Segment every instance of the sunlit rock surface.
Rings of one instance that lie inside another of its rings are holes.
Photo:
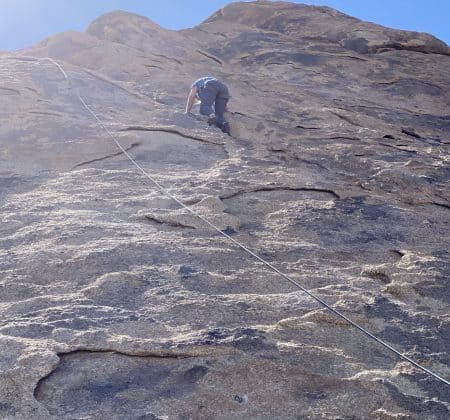
[[[330,312],[173,201],[123,155],[110,136],[80,102],[78,94],[143,170],[176,198],[369,331],[444,378],[449,378],[449,204],[450,47],[430,35],[394,30],[358,20],[328,8],[261,1],[228,5],[195,28],[174,32],[162,28],[142,17],[118,11],[98,18],[84,33],[64,32],[16,54],[1,54],[0,65],[0,418],[35,419],[446,419],[449,415],[449,387],[402,360]],[[228,137],[199,119],[182,114],[191,81],[210,73],[226,82],[232,94],[228,115],[234,136]],[[68,80],[53,62],[41,58],[50,57],[62,65]]]

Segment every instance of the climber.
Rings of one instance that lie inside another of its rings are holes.
[[[191,85],[191,89],[187,101],[185,113],[190,114],[191,109],[196,99],[200,99],[200,113],[209,117],[208,122],[210,125],[214,125],[222,129],[222,131],[230,135],[230,125],[224,118],[224,113],[227,109],[227,104],[229,100],[229,94],[227,86],[215,78],[210,76],[206,77],[203,77],[197,80]],[[214,113],[212,107],[213,103],[214,105]]]

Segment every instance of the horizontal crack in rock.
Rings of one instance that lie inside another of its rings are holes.
[[[129,126],[118,130],[121,131],[138,131],[161,132],[166,132],[178,135],[182,137],[199,141],[213,144],[222,145],[222,142],[216,142],[206,138],[185,133],[177,129],[172,127],[156,126]]]
[[[256,188],[248,190],[240,190],[236,192],[231,193],[220,196],[220,199],[229,199],[238,196],[250,193],[269,191],[281,191],[285,190],[292,191],[309,191],[314,192],[327,193],[333,195],[335,199],[340,199],[340,196],[335,192],[333,190],[316,188],[302,187],[295,187],[277,186],[269,187]]]
[[[159,224],[165,224],[174,227],[179,227],[189,229],[194,229],[194,227],[183,223],[172,220],[161,219],[155,216],[149,215],[145,215],[145,218],[150,221],[152,221]]]
[[[305,129],[312,130],[317,130],[322,128],[320,127],[307,127],[309,126],[296,125],[295,128]]]
[[[448,209],[450,209],[450,204],[446,204],[437,202],[432,202],[431,204],[441,207]]]
[[[142,357],[165,358],[170,358],[177,359],[193,357],[198,357],[192,353],[182,352],[175,352],[159,351],[155,350],[151,351],[134,351],[132,352],[120,351],[112,349],[100,349],[78,348],[80,349],[73,350],[66,352],[61,352],[57,353],[58,357],[80,353],[111,353],[118,354],[126,356],[135,357]]]
[[[15,89],[3,87],[0,87],[0,91],[1,90],[15,94],[20,95],[20,91]]]
[[[57,113],[49,112],[33,111],[29,111],[29,114],[45,115],[61,117],[64,115]]]
[[[156,68],[162,70],[164,70],[164,68],[160,66],[156,65],[148,64],[144,64],[145,67],[150,68]]]
[[[83,162],[80,163],[74,166],[74,167],[70,169],[73,170],[77,168],[91,163],[100,161],[104,160],[121,155],[123,153],[122,151],[118,151],[118,152],[98,158]],[[124,150],[128,151],[140,145],[142,143],[138,142],[133,142],[129,147]]]
[[[353,140],[358,141],[362,139],[358,137],[342,136],[333,136],[331,137],[324,137],[321,139],[326,140],[340,140],[338,139],[347,140]]]

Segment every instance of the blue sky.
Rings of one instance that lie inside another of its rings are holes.
[[[125,10],[146,16],[163,27],[177,29],[195,26],[217,10],[230,2],[218,0],[110,0],[0,0],[0,50],[14,50],[32,45],[50,35],[69,30],[83,31],[92,20],[106,12],[119,9]],[[390,27],[431,33],[450,45],[450,0],[302,0],[295,3],[301,3],[330,6],[355,17]]]

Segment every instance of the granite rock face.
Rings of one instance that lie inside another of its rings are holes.
[[[278,2],[232,3],[195,28],[175,32],[164,29],[145,18],[117,11],[94,20],[85,33],[60,33],[22,52],[0,56],[0,83],[0,418],[13,419],[444,419],[449,417],[449,387],[407,363],[333,314],[160,191],[142,169],[167,192],[322,299],[392,346],[444,378],[449,378],[449,211],[450,47],[430,35],[390,29],[360,21],[331,9]],[[184,104],[192,80],[209,73],[226,82],[232,94],[227,115],[232,127],[232,138],[209,126],[200,117],[184,115]],[[116,138],[141,169],[131,164],[104,128]],[[101,125],[83,106],[78,95],[101,121]]]

